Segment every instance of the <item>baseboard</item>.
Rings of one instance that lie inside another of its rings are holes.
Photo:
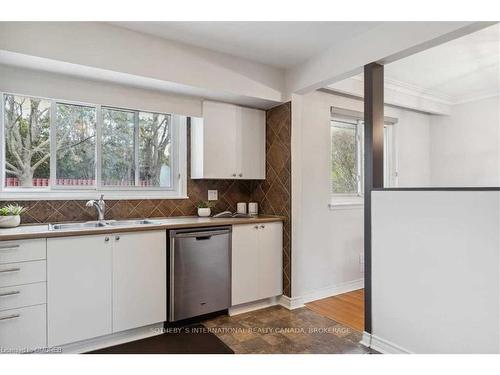
[[[387,340],[381,338],[375,335],[370,334],[366,332],[363,332],[363,336],[360,342],[363,345],[383,354],[412,354],[412,352],[399,346],[399,345],[393,343]]]
[[[228,311],[229,316],[239,315],[240,314],[257,310],[273,306],[279,304],[279,301],[282,296],[275,296],[277,297],[272,297],[239,305],[231,307]]]
[[[292,298],[284,295],[281,295],[279,301],[278,301],[280,305],[290,310],[292,310],[304,306],[302,302],[301,303],[301,298],[299,297]]]
[[[360,343],[365,346],[369,348],[371,348],[371,341],[372,335],[369,333],[365,331],[364,330]]]
[[[163,332],[163,323],[159,323],[151,325],[103,336],[82,341],[63,345],[56,347],[61,349],[60,353],[67,354],[78,354],[92,351],[129,342],[138,340],[162,334]],[[58,353],[53,351],[50,353]]]
[[[325,298],[349,292],[360,289],[364,288],[364,279],[357,279],[327,287],[316,290],[297,297],[293,297],[281,296],[279,303],[290,310],[298,308],[303,307],[306,303]]]

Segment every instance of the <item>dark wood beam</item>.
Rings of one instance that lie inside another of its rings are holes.
[[[364,247],[365,269],[365,332],[372,333],[372,309],[371,260],[371,193],[373,189],[384,188],[384,164],[383,160],[384,138],[384,67],[376,63],[372,63],[364,66],[364,140],[365,156],[364,179]]]

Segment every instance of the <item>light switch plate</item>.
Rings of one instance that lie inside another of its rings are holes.
[[[208,190],[208,200],[211,201],[218,200],[218,190]]]

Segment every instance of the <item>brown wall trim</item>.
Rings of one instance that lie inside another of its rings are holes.
[[[383,188],[384,167],[383,158],[383,139],[384,117],[384,66],[375,63],[364,66],[364,122],[365,136],[364,143],[365,147],[364,188],[364,246],[365,268],[364,276],[365,284],[365,331],[369,333],[372,332],[371,267],[371,191],[377,188]]]

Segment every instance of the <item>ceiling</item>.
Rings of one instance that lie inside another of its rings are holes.
[[[364,33],[383,23],[381,22],[274,22],[110,22],[117,26],[159,37],[184,43],[228,54],[281,68],[289,68],[301,63],[342,41]]]
[[[498,24],[468,35],[408,57],[385,66],[385,77],[396,82],[399,82],[450,101],[455,102],[464,101],[476,97],[498,94],[500,86],[500,28]]]

